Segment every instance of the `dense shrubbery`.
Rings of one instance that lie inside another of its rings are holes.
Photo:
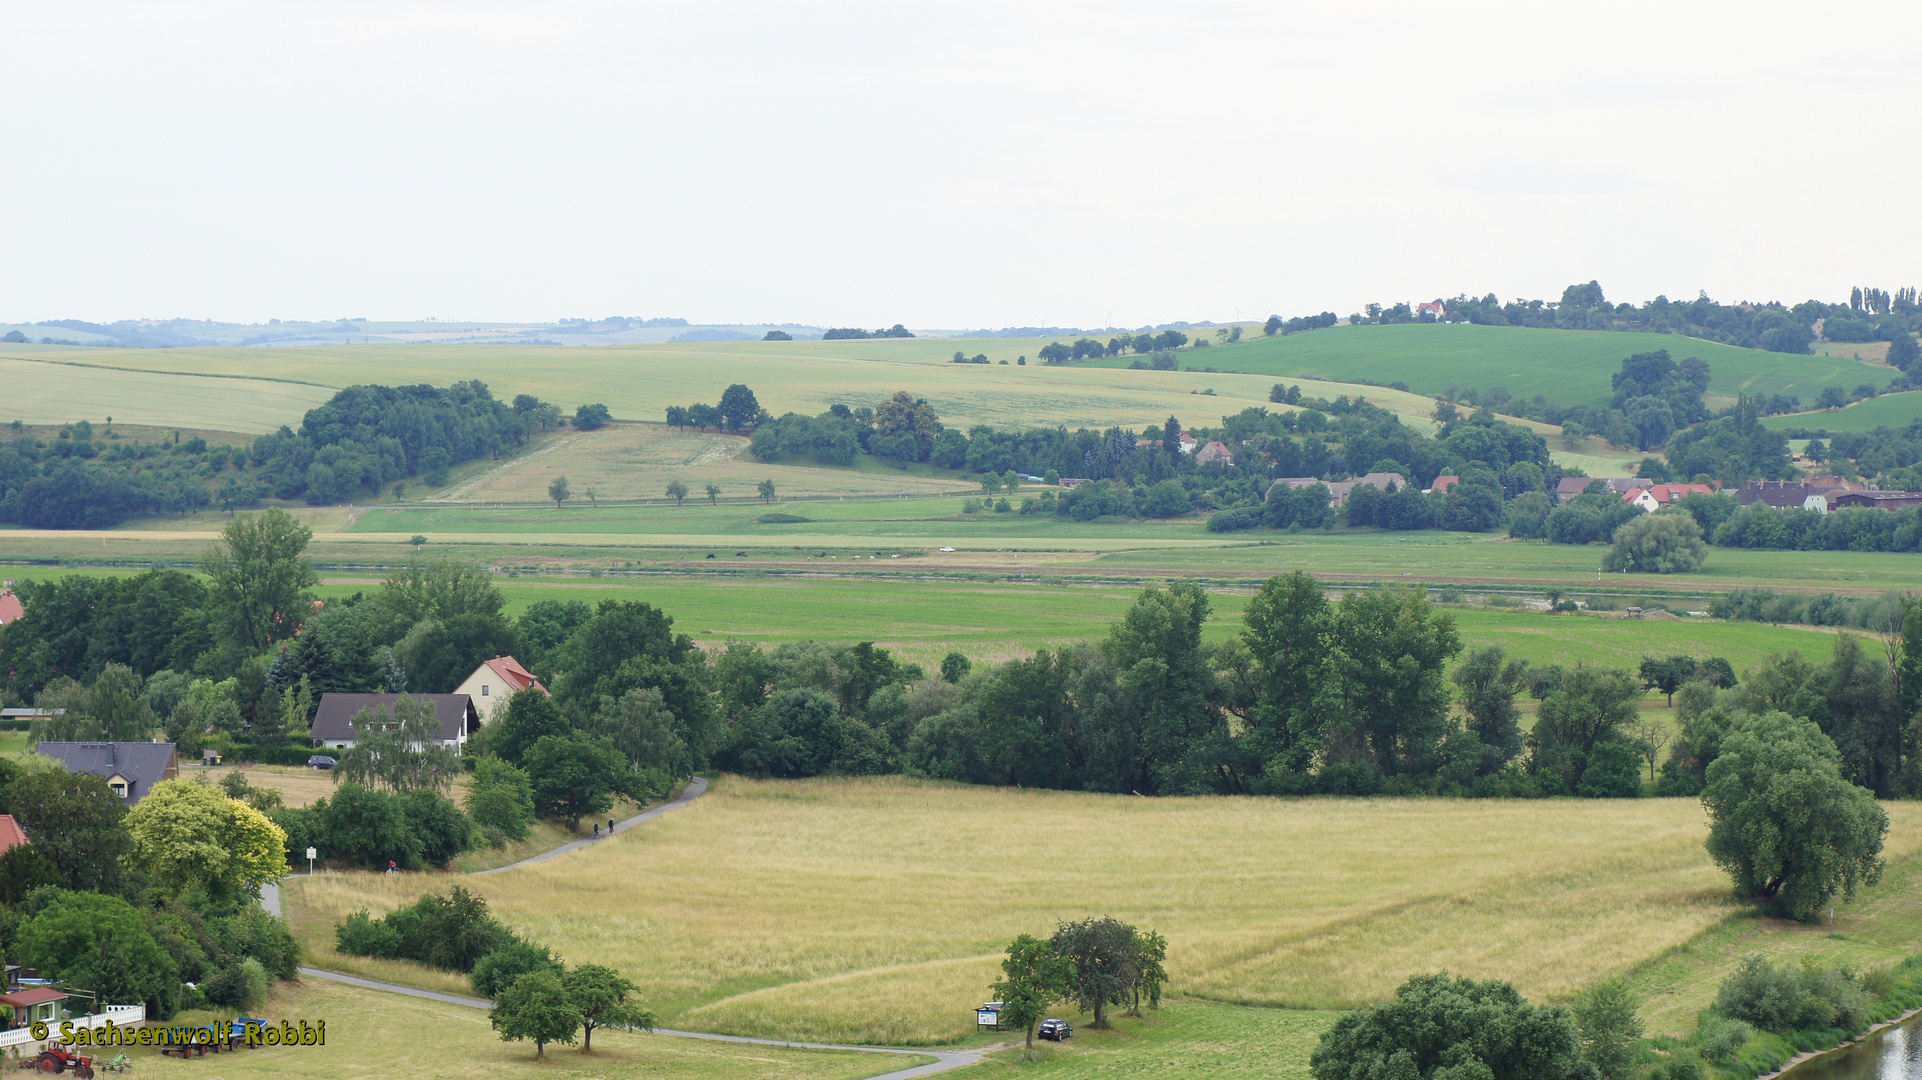
[[[349,955],[411,960],[446,970],[468,973],[486,956],[520,941],[491,915],[484,900],[455,885],[447,897],[425,894],[413,905],[399,909],[382,918],[372,918],[366,910],[353,913],[336,926],[336,949]]]

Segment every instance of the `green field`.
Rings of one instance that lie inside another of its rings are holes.
[[[914,1057],[743,1044],[609,1030],[594,1033],[594,1054],[580,1054],[579,1046],[549,1045],[547,1061],[537,1065],[531,1042],[503,1043],[489,1026],[488,1011],[310,979],[282,985],[256,1015],[273,1021],[326,1020],[328,1037],[325,1047],[266,1047],[237,1051],[239,1057],[180,1059],[162,1056],[154,1049],[130,1049],[136,1076],[168,1078],[285,1078],[289,1080],[380,1080],[403,1077],[419,1080],[496,1080],[537,1075],[564,1080],[851,1080],[918,1063]],[[206,1021],[214,1016],[192,1014],[179,1022]]]
[[[1809,400],[1825,385],[1887,384],[1890,370],[1842,359],[1761,352],[1672,335],[1437,324],[1421,325],[1342,327],[1250,341],[1182,355],[1182,366],[1209,366],[1272,377],[1310,375],[1332,380],[1367,380],[1384,384],[1402,382],[1418,393],[1438,395],[1452,385],[1484,391],[1500,385],[1524,400],[1540,395],[1563,405],[1603,403],[1612,395],[1610,379],[1624,358],[1634,353],[1667,349],[1676,360],[1695,355],[1711,364],[1711,393],[1720,395],[1792,393]],[[1102,366],[1127,366],[1129,357],[1100,360]],[[1304,393],[1317,392],[1304,383]]]
[[[771,645],[808,640],[851,643],[866,640],[898,652],[905,659],[931,668],[951,649],[979,660],[1002,661],[1071,642],[1100,640],[1139,594],[1135,586],[1050,586],[903,581],[667,578],[646,580],[510,580],[498,582],[514,615],[536,600],[637,600],[652,604],[675,619],[675,629],[711,646],[734,639]],[[1534,664],[1635,666],[1644,655],[1723,656],[1740,672],[1754,668],[1770,655],[1794,650],[1820,662],[1832,655],[1834,633],[1809,628],[1701,619],[1628,619],[1605,615],[1551,616],[1541,612],[1450,607],[1466,646],[1496,645]],[[1215,642],[1238,633],[1250,593],[1239,590],[1211,594],[1213,614],[1203,633]],[[340,582],[323,587],[322,596],[340,596],[368,586]]]
[[[1861,401],[1841,409],[1773,416],[1762,420],[1764,426],[1777,429],[1792,428],[1825,429],[1832,432],[1868,432],[1880,427],[1904,428],[1922,416],[1922,392],[1905,392],[1885,395]]]
[[[728,775],[693,805],[582,853],[469,883],[507,923],[576,962],[591,957],[622,969],[669,1025],[771,1037],[921,1045],[965,1038],[1005,943],[1019,932],[1046,932],[1056,920],[1106,912],[1167,935],[1172,993],[1232,1004],[1327,1010],[1382,999],[1410,974],[1438,969],[1511,980],[1528,995],[1560,1000],[1605,975],[1633,971],[1697,939],[1738,909],[1704,850],[1701,806],[1693,799],[1502,801],[1371,799],[1154,798],[970,787],[893,778],[758,782]],[[285,891],[296,930],[317,966],[448,986],[453,978],[397,961],[369,962],[332,953],[332,923],[364,905],[379,913],[413,899],[432,878],[328,873],[289,882]],[[1922,805],[1891,802],[1888,856],[1899,863],[1922,849]],[[1856,909],[1838,905],[1838,928],[1855,925]]]
[[[323,386],[245,377],[239,368],[223,379],[152,371],[109,370],[76,362],[38,362],[0,353],[0,385],[5,388],[0,425],[17,419],[31,423],[66,423],[88,418],[97,426],[110,415],[119,423],[212,429],[257,434],[273,431],[283,424],[297,424],[302,413],[332,397],[333,389]],[[69,350],[83,354],[97,350]]]

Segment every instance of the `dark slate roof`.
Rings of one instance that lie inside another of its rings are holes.
[[[109,778],[117,774],[132,782],[127,799],[129,805],[136,804],[156,784],[167,778],[168,771],[176,767],[175,744],[144,742],[41,742],[36,746],[39,753],[58,761],[70,772]]]
[[[323,695],[312,724],[312,739],[317,740],[358,739],[351,720],[364,708],[377,708],[390,713],[394,704],[403,694],[382,694],[327,693]],[[413,694],[413,700],[432,702],[440,725],[438,739],[452,741],[462,737],[463,731],[471,733],[479,728],[478,714],[467,694]]]

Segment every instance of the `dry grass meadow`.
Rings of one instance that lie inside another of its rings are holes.
[[[761,782],[727,776],[695,804],[592,850],[512,873],[467,881],[508,923],[573,960],[614,964],[642,985],[644,998],[672,1025],[774,1037],[927,1044],[965,1037],[1007,941],[1019,932],[1048,932],[1058,920],[1107,913],[1163,932],[1170,940],[1171,993],[1225,1002],[1324,1009],[1381,999],[1410,974],[1438,969],[1513,980],[1527,995],[1556,998],[1680,948],[1734,910],[1724,878],[1704,855],[1702,810],[1696,800],[1548,801],[1161,799],[966,787],[898,779]],[[332,922],[360,906],[383,912],[451,880],[329,874],[288,884],[285,896],[313,963],[426,985],[459,983],[406,965],[339,958],[331,952]],[[1922,807],[1892,804],[1891,857],[1922,847]]]
[[[689,487],[691,503],[705,503],[704,485],[714,483],[729,500],[753,495],[760,480],[771,479],[782,497],[915,495],[974,490],[973,481],[920,476],[889,469],[826,468],[792,464],[763,464],[747,456],[747,437],[676,430],[662,424],[616,424],[593,431],[561,434],[533,451],[512,458],[425,498],[426,503],[543,502],[555,476],[567,476],[575,503],[587,504],[590,487],[601,500],[662,500],[669,481],[679,480]]]
[[[310,979],[282,985],[255,1015],[274,1020],[326,1019],[328,1040],[324,1047],[269,1047],[184,1061],[137,1049],[130,1051],[136,1077],[216,1079],[223,1076],[322,1080],[407,1077],[416,1080],[481,1080],[525,1076],[536,1066],[531,1042],[503,1043],[492,1029],[485,1010],[417,999]],[[848,1080],[918,1063],[915,1058],[881,1058],[873,1054],[723,1043],[673,1036],[604,1031],[594,1033],[594,1054],[582,1055],[578,1046],[551,1045],[539,1075],[559,1080]]]

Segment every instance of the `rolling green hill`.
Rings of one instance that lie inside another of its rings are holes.
[[[1810,401],[1826,385],[1886,384],[1891,372],[1851,360],[1761,352],[1665,334],[1575,331],[1459,325],[1345,326],[1180,353],[1182,367],[1209,367],[1253,374],[1406,384],[1412,392],[1435,395],[1452,386],[1485,390],[1499,385],[1524,400],[1539,395],[1563,405],[1603,403],[1611,396],[1611,379],[1624,357],[1665,348],[1678,360],[1695,355],[1711,364],[1711,393],[1733,397],[1740,393],[1793,394]],[[1126,367],[1134,358],[1117,357],[1095,362],[1103,366]]]
[[[1901,428],[1922,417],[1922,391],[1885,395],[1857,403],[1841,410],[1791,414],[1765,418],[1762,424],[1775,429],[1794,428],[1825,429],[1832,432],[1868,432],[1880,427]]]

